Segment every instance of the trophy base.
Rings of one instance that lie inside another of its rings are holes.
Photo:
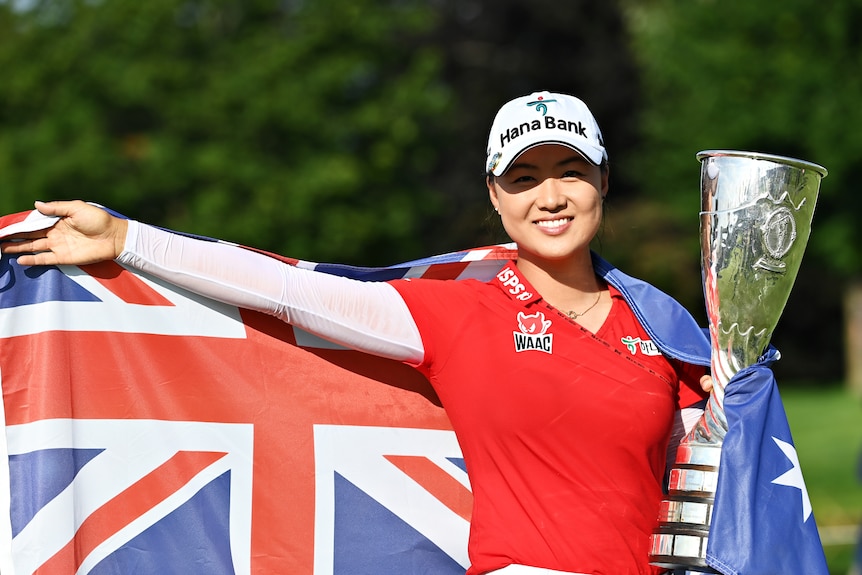
[[[666,575],[688,575],[694,573],[703,573],[715,575],[719,575],[721,573],[707,566],[687,565],[681,567],[675,558],[668,558],[668,563],[652,562],[651,565],[673,570]]]
[[[670,473],[667,498],[661,502],[658,526],[651,537],[650,563],[668,569],[680,569],[708,573],[718,573],[706,564],[706,554],[721,452],[721,444],[684,443],[678,449],[676,461]]]
[[[718,573],[707,565],[705,558],[708,539],[708,528],[699,527],[690,525],[664,524],[653,535],[651,544],[650,563],[667,569],[680,569],[708,573]]]
[[[708,538],[707,533],[694,531],[686,532],[678,527],[674,527],[674,532],[667,531],[654,533],[652,540],[652,548],[650,556],[650,564],[664,568],[688,572],[709,573],[719,573],[707,565],[704,557]]]

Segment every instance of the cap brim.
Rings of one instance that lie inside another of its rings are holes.
[[[560,145],[568,148],[580,154],[587,161],[596,166],[600,165],[605,156],[604,151],[600,149],[590,145],[586,142],[579,142],[577,145],[569,141],[543,139],[528,144],[520,148],[510,158],[508,153],[502,155],[497,165],[491,172],[494,176],[502,176],[521,155],[529,150],[542,145]]]

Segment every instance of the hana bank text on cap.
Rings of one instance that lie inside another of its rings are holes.
[[[599,127],[594,117],[584,102],[570,95],[546,92],[539,92],[517,98],[506,103],[498,112],[493,122],[488,141],[486,172],[500,177],[522,153],[533,147],[544,144],[559,144],[577,151],[593,164],[598,165],[608,158]]]

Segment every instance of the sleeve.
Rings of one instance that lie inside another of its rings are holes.
[[[190,291],[228,304],[269,314],[306,331],[352,349],[408,363],[418,363],[424,356],[422,341],[409,310],[398,292],[389,284],[382,282],[365,282],[300,268],[234,245],[196,239],[130,221],[123,253],[117,258],[118,262],[138,269]]]
[[[402,300],[409,309],[421,338],[424,356],[420,362],[411,364],[430,379],[434,378],[434,366],[441,368],[446,365],[451,354],[459,350],[465,333],[473,333],[477,326],[490,319],[491,314],[483,313],[486,309],[479,302],[488,299],[482,297],[477,290],[486,284],[473,279],[446,280],[436,279],[415,279],[408,278],[390,281],[390,285],[397,290]]]

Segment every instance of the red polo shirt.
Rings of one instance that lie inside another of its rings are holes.
[[[491,281],[396,280],[392,283],[406,302],[420,331],[425,351],[424,361],[418,366],[434,386],[457,433],[471,481],[474,503],[469,543],[470,575],[485,573],[512,563],[573,572],[620,575],[655,574],[662,570],[648,565],[649,537],[657,521],[666,451],[675,410],[698,402],[703,396],[698,380],[705,369],[663,358],[618,291],[610,287],[613,305],[607,321],[594,335],[545,302],[510,263]]]

